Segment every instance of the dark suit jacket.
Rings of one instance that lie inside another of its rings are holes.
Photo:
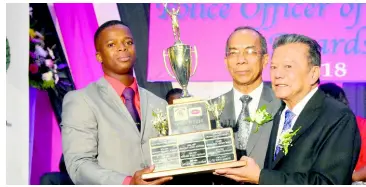
[[[283,105],[275,116],[274,123],[267,151],[264,169],[261,170],[259,184],[274,184],[279,185],[284,184],[288,185],[307,184],[313,185],[318,184],[351,184],[352,180],[352,174],[358,158],[360,147],[360,135],[357,126],[355,116],[348,107],[332,98],[326,96],[322,91],[318,90],[308,102],[296,121],[294,125],[293,129],[301,128],[293,138],[292,142],[293,146],[289,148],[288,154],[285,156],[281,150],[274,162],[273,160],[277,134],[279,126],[280,116],[286,105]]]

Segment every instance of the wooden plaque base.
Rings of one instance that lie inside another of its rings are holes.
[[[234,162],[229,162],[213,164],[208,165],[196,166],[171,170],[156,172],[151,173],[142,175],[142,179],[146,180],[164,177],[178,175],[191,173],[208,172],[212,172],[217,169],[230,168],[241,167],[246,165],[246,161],[232,161]]]

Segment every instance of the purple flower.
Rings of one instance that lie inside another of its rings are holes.
[[[35,57],[36,59],[36,56],[33,52],[29,52],[30,57],[34,59]]]
[[[67,67],[67,64],[58,64],[57,68],[58,67],[57,69],[60,69],[58,70],[63,69]]]
[[[36,45],[35,48],[35,53],[40,56],[45,57],[48,55],[47,51],[44,50],[40,45]]]

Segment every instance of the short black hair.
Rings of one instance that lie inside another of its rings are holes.
[[[319,89],[323,91],[326,95],[332,97],[337,100],[347,105],[348,107],[349,103],[345,93],[343,89],[337,85],[333,83],[327,83],[325,84],[321,84],[319,87]]]
[[[229,45],[228,47],[229,41],[230,39],[233,34],[238,31],[245,30],[249,30],[253,31],[258,34],[258,35],[260,39],[261,49],[261,54],[263,55],[268,53],[267,50],[267,44],[266,39],[259,31],[252,27],[248,26],[240,26],[242,27],[237,27],[230,35],[228,38],[226,43],[225,56],[227,56]]]
[[[285,35],[281,35],[275,39],[275,41],[273,44],[273,51],[277,48],[286,44],[295,43],[301,43],[307,45],[309,48],[309,63],[312,65],[321,67],[321,47],[317,41],[307,36],[299,34],[283,34]]]
[[[307,45],[309,48],[308,52],[309,54],[308,59],[309,57],[309,63],[313,66],[321,66],[321,49],[322,49],[319,43],[315,40],[307,36],[299,34],[283,34],[276,38],[274,42],[272,47],[273,51],[277,48],[286,44],[295,43],[301,43]],[[317,84],[319,84],[321,80],[317,79]]]
[[[177,94],[182,94],[183,92],[183,90],[179,88],[174,88],[169,91],[168,92],[166,95],[166,101],[168,101],[170,96]]]
[[[94,44],[96,49],[96,42],[101,32],[105,29],[111,26],[118,25],[123,25],[129,28],[128,25],[123,22],[119,20],[112,20],[108,21],[99,26],[97,30],[94,35]]]

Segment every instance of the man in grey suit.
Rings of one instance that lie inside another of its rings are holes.
[[[152,117],[152,110],[158,108],[164,111],[167,103],[150,92],[138,86],[133,75],[133,66],[136,60],[135,48],[130,30],[122,21],[107,21],[97,29],[94,40],[97,52],[96,56],[102,67],[105,75],[99,81],[89,84],[86,88],[68,93],[64,98],[62,118],[62,135],[63,151],[67,170],[74,184],[97,184],[101,185],[110,184],[116,185],[125,184],[162,184],[172,179],[172,177],[166,177],[150,181],[141,180],[142,173],[151,173],[155,168],[150,166],[149,139],[158,135],[151,123]]]
[[[267,45],[266,40],[260,32],[251,27],[239,27],[230,35],[227,41],[225,62],[227,68],[233,79],[233,89],[223,95],[225,98],[225,107],[220,118],[221,127],[232,127],[234,130],[238,160],[242,156],[247,156],[252,157],[261,168],[263,168],[265,158],[272,125],[272,120],[260,126],[258,131],[256,131],[256,124],[245,120],[248,117],[253,117],[258,109],[265,106],[268,113],[274,116],[280,106],[280,101],[275,97],[271,88],[263,84],[262,77],[262,72],[268,62]]]

